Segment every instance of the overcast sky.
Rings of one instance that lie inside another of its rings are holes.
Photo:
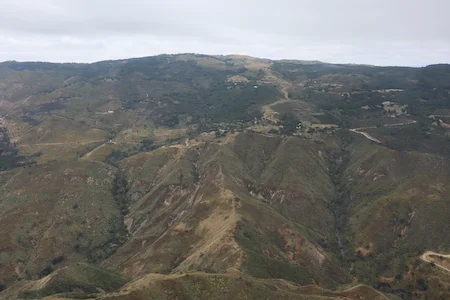
[[[0,60],[71,62],[92,62],[100,60],[147,56],[164,53],[246,54],[253,56],[277,59],[319,60],[328,62],[418,66],[436,63],[450,63],[450,0],[232,0],[222,1],[208,0],[88,0],[0,0]]]

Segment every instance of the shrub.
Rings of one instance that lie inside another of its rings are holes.
[[[65,257],[63,256],[59,256],[52,259],[52,264],[55,265],[61,263],[63,260],[64,262]]]

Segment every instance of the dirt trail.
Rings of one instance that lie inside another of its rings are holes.
[[[87,144],[103,142],[103,144],[102,144],[92,151],[94,151],[108,143],[117,144],[138,144],[142,142],[140,141],[133,140],[127,141],[113,141],[106,139],[101,139],[97,140],[91,140],[76,142],[65,142],[45,143],[38,143],[24,144],[20,143],[17,145],[24,146],[51,146],[72,145],[87,145]]]
[[[321,294],[328,295],[332,295],[333,299],[337,298],[342,300],[347,299],[349,300],[354,299],[367,299],[360,293],[350,295],[346,295],[346,293],[352,293],[352,292],[362,288],[367,288],[373,290],[378,295],[375,299],[382,300],[390,300],[387,296],[382,293],[363,284],[360,284],[345,290],[339,291],[331,291],[315,285],[305,286],[300,287],[286,280],[285,279],[269,279],[274,282],[278,281],[289,290],[297,290],[302,295],[306,297],[310,296],[315,299],[321,298],[331,299],[331,297],[321,296]],[[191,276],[197,276],[207,278],[213,275],[198,271],[194,272],[164,274],[150,273],[135,279],[128,283],[118,291],[106,294],[99,297],[98,299],[109,299],[115,296],[121,296],[130,295],[133,291],[137,291],[145,288],[156,282],[176,279]],[[241,271],[234,269],[230,269],[226,273],[222,273],[221,276],[226,277],[236,277],[238,276],[242,278],[243,274]],[[257,278],[252,278],[252,280],[263,284],[267,282],[267,279]],[[310,288],[314,291],[318,292],[317,296],[316,296],[310,292]],[[305,292],[301,293],[303,289]]]
[[[80,159],[86,159],[90,157],[94,152],[100,149],[105,146],[107,142],[103,143],[102,144],[91,151],[89,152]]]
[[[272,103],[264,106],[262,107],[263,113],[263,118],[264,118],[276,124],[279,120],[275,117],[278,113],[272,109],[272,105],[273,106],[291,101],[290,97],[289,99],[289,94],[287,90],[288,86],[287,88],[286,86],[281,88],[281,91],[284,97],[284,98],[279,99]]]
[[[276,123],[279,121],[277,117],[276,116],[278,113],[272,109],[272,106],[276,106],[275,105],[284,103],[289,101],[289,99],[280,99],[270,104],[266,105],[262,107],[263,113],[263,118],[268,120],[274,123]]]
[[[68,145],[84,145],[88,144],[101,142],[105,142],[105,139],[102,139],[98,140],[92,140],[76,142],[64,142],[46,143],[41,143],[23,144],[18,144],[21,146],[49,146]]]
[[[279,99],[272,103],[262,107],[263,114],[263,118],[275,123],[279,121],[276,117],[278,113],[273,110],[272,106],[290,101],[288,90],[293,84],[283,79],[278,76],[268,67],[265,71],[265,81],[278,84],[280,86],[280,90],[283,95],[283,98]]]
[[[438,267],[448,272],[450,272],[450,269],[447,268],[438,264],[435,262],[429,260],[428,257],[431,255],[440,257],[445,258],[449,258],[450,260],[450,254],[444,255],[445,254],[441,254],[431,251],[426,251],[425,253],[420,256],[420,259],[425,262],[429,263],[433,263]]]
[[[365,288],[363,287],[369,288],[371,288],[366,285],[362,284],[359,284],[355,286],[341,292],[341,294],[351,292],[360,288]],[[372,290],[375,292],[379,295],[381,299],[384,299],[389,300],[389,298],[385,295],[379,291],[375,289]]]
[[[354,128],[349,130],[349,131],[360,134],[364,136],[368,139],[377,143],[383,143],[382,141],[372,136],[368,133],[363,130],[371,129],[375,129],[378,127],[374,126],[370,126],[372,127],[368,127]],[[414,121],[402,122],[403,123],[387,124],[386,124],[381,127],[397,127],[401,126],[406,125],[417,123],[417,121],[413,120]]]
[[[378,139],[377,139],[366,132],[360,131],[359,131],[356,129],[350,129],[350,131],[356,133],[360,134],[364,136],[368,139],[377,143],[382,143],[382,141]]]

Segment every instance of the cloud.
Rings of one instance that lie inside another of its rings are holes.
[[[117,1],[94,0],[0,0],[0,60],[30,60],[90,62],[100,60],[144,56],[166,53],[191,52],[213,54],[224,54],[237,53],[277,59],[283,58],[317,60],[333,62],[362,63],[385,65],[409,65],[416,66],[450,61],[450,19],[446,15],[450,8],[450,2],[446,0],[365,0],[296,0],[260,1],[248,0],[211,1],[201,0],[182,1],[178,0],[154,1],[140,0]]]

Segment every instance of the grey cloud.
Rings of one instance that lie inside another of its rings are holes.
[[[386,65],[422,65],[441,62],[450,62],[450,20],[446,15],[450,9],[450,1],[444,0],[340,0],[289,0],[267,1],[242,0],[216,1],[196,0],[186,1],[176,0],[156,1],[134,0],[125,1],[101,0],[0,0],[0,60],[36,60],[89,62],[99,60],[143,56],[164,53],[194,52],[216,54],[238,53],[271,58],[313,59],[334,62],[364,63]]]

